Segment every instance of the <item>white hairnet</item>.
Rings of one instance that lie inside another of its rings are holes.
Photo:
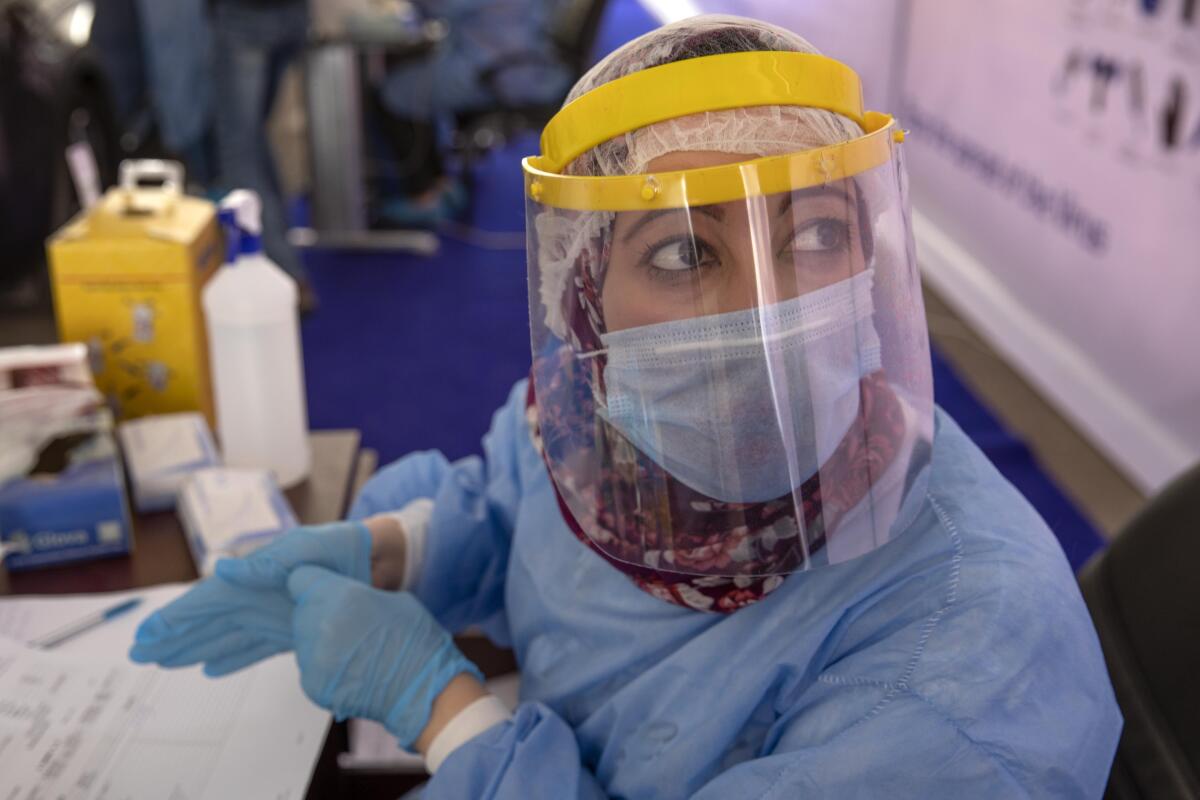
[[[778,155],[834,144],[864,135],[860,126],[850,118],[822,109],[791,106],[759,106],[697,114],[657,123],[612,138],[576,158],[563,172],[573,175],[607,176],[641,174],[655,158],[675,152],[710,151],[758,157]],[[756,51],[819,52],[798,34],[760,21],[729,15],[702,15],[666,25],[627,43],[594,66],[572,87],[567,102],[618,78],[656,66],[711,55]],[[586,247],[592,246],[613,217],[606,212],[581,212],[568,215],[546,208],[535,221],[541,277],[540,293],[547,315],[546,326],[561,337],[566,333],[560,303],[573,267]]]

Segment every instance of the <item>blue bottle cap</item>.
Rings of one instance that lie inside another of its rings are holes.
[[[225,264],[233,264],[242,250],[241,240],[242,236],[237,224],[235,210],[222,208],[218,213],[218,218],[225,242]]]

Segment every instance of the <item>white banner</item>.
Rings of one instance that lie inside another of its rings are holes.
[[[1010,0],[1000,3],[912,0],[900,61],[902,86],[897,113],[911,134],[906,145],[922,262],[927,273],[1062,410],[1076,420],[1143,489],[1155,489],[1200,457],[1200,2],[1187,0]]]

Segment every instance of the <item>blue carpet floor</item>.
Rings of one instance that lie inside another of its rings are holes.
[[[1103,547],[1104,542],[1092,525],[1039,466],[1025,442],[1010,433],[962,382],[935,349],[932,353],[935,401],[950,414],[1000,471],[1026,498],[1039,512],[1057,536],[1073,569],[1077,570],[1096,552]]]
[[[514,382],[528,372],[529,353],[525,255],[520,242],[524,227],[519,157],[536,152],[536,137],[531,135],[491,154],[476,170],[471,224],[480,230],[509,233],[481,245],[478,238],[444,236],[441,251],[433,258],[393,254],[309,252],[307,261],[322,307],[302,324],[310,421],[314,428],[354,427],[362,430],[365,444],[378,450],[383,463],[417,449],[439,449],[452,459],[480,452],[480,438]],[[934,353],[935,397],[1046,519],[1059,538],[1072,565],[1077,568],[1103,544],[1095,531],[1034,461],[1026,445],[1006,431]],[[599,50],[602,54],[655,25],[636,0],[612,0],[601,30]]]

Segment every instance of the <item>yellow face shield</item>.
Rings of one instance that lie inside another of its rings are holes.
[[[635,211],[715,204],[843,180],[881,165],[892,159],[892,144],[902,142],[904,134],[889,115],[862,110],[861,88],[857,75],[841,63],[820,55],[783,52],[755,52],[712,56],[660,66],[603,85],[566,106],[548,124],[541,138],[542,155],[523,159],[527,198],[562,210]],[[710,111],[773,105],[821,108],[855,120],[867,134],[861,138],[831,146],[711,168],[642,175],[609,177],[569,176],[561,173],[575,158],[604,141],[651,124]]]
[[[932,394],[926,328],[912,249],[899,148],[904,136],[890,116],[863,110],[859,80],[850,68],[823,56],[784,52],[755,52],[711,56],[655,67],[608,83],[571,102],[546,126],[540,155],[523,160],[527,208],[533,384],[540,445],[562,507],[577,534],[608,559],[650,575],[758,579],[845,560],[877,548],[901,528],[908,499],[922,494],[932,431]],[[658,123],[716,111],[760,106],[797,106],[832,111],[858,123],[865,135],[839,144],[767,157],[675,153],[671,161],[697,167],[625,176],[564,175],[570,163],[600,144]]]

